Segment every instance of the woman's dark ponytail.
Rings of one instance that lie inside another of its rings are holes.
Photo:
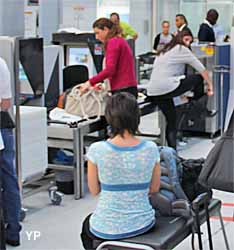
[[[186,36],[191,36],[193,40],[193,36],[190,30],[186,29],[182,31],[179,31],[177,35],[174,37],[173,38],[169,43],[165,45],[165,47],[157,52],[156,55],[160,55],[161,53],[163,54],[167,52],[173,48],[177,45],[179,44],[180,45],[185,45],[183,41],[183,37]]]

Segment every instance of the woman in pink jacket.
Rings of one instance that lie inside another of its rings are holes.
[[[121,37],[121,28],[117,25],[113,23],[110,19],[104,18],[100,18],[94,22],[93,27],[94,31],[96,35],[96,39],[100,40],[104,45],[106,62],[106,66],[103,70],[83,84],[80,88],[82,92],[87,91],[90,87],[107,79],[109,80],[112,94],[120,92],[127,92],[132,94],[137,98],[137,82],[135,76],[134,60],[133,55],[131,49],[125,39]]]

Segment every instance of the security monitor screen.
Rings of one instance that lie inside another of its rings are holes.
[[[22,65],[21,64],[20,62],[19,65],[19,80],[22,81],[28,81],[28,79],[26,75]]]
[[[20,93],[23,94],[33,94],[33,90],[32,89],[30,83],[26,74],[21,63],[19,63],[19,72],[20,88]]]
[[[90,53],[89,48],[71,47],[69,48],[68,49],[68,55],[67,65],[88,65],[89,63],[90,57]]]

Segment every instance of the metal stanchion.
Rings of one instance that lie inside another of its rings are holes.
[[[140,84],[140,58],[137,56],[135,59],[135,71],[137,83]]]
[[[224,102],[223,96],[224,78],[224,74],[230,72],[230,67],[226,65],[215,65],[213,71],[215,73],[216,73],[220,74],[220,103],[219,107],[220,117],[220,133],[222,137],[224,130],[224,112],[223,107],[224,109],[223,100]]]

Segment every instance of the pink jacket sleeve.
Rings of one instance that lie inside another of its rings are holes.
[[[117,40],[115,39],[110,39],[108,42],[106,52],[106,68],[104,69],[95,76],[90,79],[89,80],[92,86],[106,79],[111,77],[115,74],[117,66],[117,62],[119,58],[119,45]]]

